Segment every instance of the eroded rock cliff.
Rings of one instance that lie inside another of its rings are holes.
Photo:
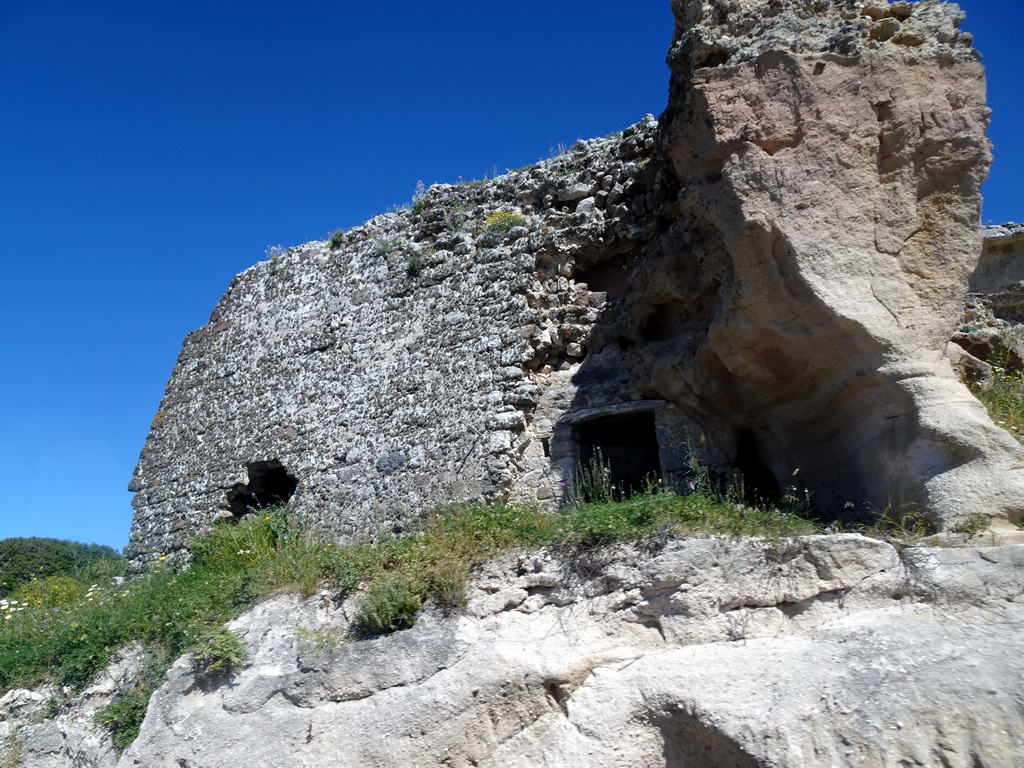
[[[1024,452],[1006,433],[995,427],[952,371],[943,353],[980,250],[979,192],[989,161],[983,70],[959,24],[963,16],[955,6],[932,3],[716,2],[674,2],[678,26],[670,57],[673,90],[661,128],[662,146],[681,182],[675,274],[644,299],[672,307],[682,329],[699,306],[705,331],[679,346],[689,353],[652,355],[644,380],[668,400],[693,403],[735,433],[748,429],[758,457],[781,479],[798,472],[822,506],[925,510],[938,523],[972,513],[1024,516]]]
[[[474,585],[465,617],[429,617],[397,636],[318,650],[315,638],[346,631],[346,608],[282,598],[264,605],[235,624],[253,648],[253,665],[230,684],[205,692],[195,684],[187,658],[176,667],[152,704],[140,738],[118,765],[204,768],[261,765],[445,766],[639,768],[694,766],[880,766],[884,765],[1015,766],[1024,750],[1024,669],[1016,630],[1024,618],[1024,547],[903,550],[875,540],[846,535],[787,542],[700,540],[669,541],[646,551],[628,547],[575,560],[540,553],[495,563]]]

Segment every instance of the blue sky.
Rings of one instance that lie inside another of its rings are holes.
[[[0,392],[0,483],[7,495],[0,512],[0,536],[49,536],[124,546],[131,523],[130,495],[125,489],[185,333],[203,324],[233,275],[264,257],[266,246],[298,244],[360,222],[412,197],[416,183],[476,178],[545,158],[560,144],[609,133],[663,109],[668,87],[664,56],[673,29],[668,0],[522,0],[514,4],[396,0],[374,3],[189,0],[141,3],[124,0],[0,0],[0,237],[6,256]],[[961,4],[988,67],[995,163],[985,190],[985,221],[1024,220],[1024,206],[1015,194],[1024,172],[1024,149],[1015,145],[1023,119],[1024,68],[1016,36],[1024,24],[1021,0],[968,0]]]

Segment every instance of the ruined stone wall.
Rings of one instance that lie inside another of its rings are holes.
[[[971,278],[969,286],[971,294],[983,301],[998,318],[1017,324],[1024,323],[1024,224],[1009,223],[1001,226],[989,226],[984,228],[984,242],[978,266]]]
[[[136,511],[129,550],[136,559],[175,549],[218,517],[234,517],[273,501],[281,477],[294,478],[296,511],[345,537],[400,528],[411,516],[446,502],[486,497],[557,503],[564,469],[573,463],[572,444],[555,436],[555,423],[576,397],[570,375],[586,352],[586,338],[600,315],[621,301],[572,276],[592,263],[616,264],[597,278],[617,297],[630,264],[637,262],[671,201],[652,156],[656,123],[650,118],[618,135],[577,144],[563,155],[485,182],[429,187],[407,209],[385,214],[347,232],[339,248],[320,241],[292,248],[237,275],[205,326],[187,336],[131,483]],[[595,394],[583,405],[638,400],[625,370],[594,383]]]
[[[602,453],[619,483],[634,485],[649,473],[682,490],[694,460],[769,501],[793,486],[831,514],[863,516],[920,510],[941,527],[977,513],[1017,521],[1024,515],[1024,453],[960,384],[946,353],[979,252],[980,186],[989,162],[983,72],[955,5],[837,0],[676,0],[669,104],[659,124],[649,118],[618,135],[579,143],[565,154],[487,181],[429,187],[409,206],[346,232],[344,243],[309,242],[238,275],[204,327],[187,337],[131,484],[136,512],[129,553],[137,562],[177,548],[218,517],[234,518],[291,494],[294,511],[345,539],[400,529],[423,511],[450,501],[493,497],[558,507],[578,465]]]

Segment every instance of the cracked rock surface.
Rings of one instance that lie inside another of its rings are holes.
[[[769,542],[761,540],[671,539],[640,548],[625,545],[573,556],[546,551],[509,556],[484,568],[473,581],[466,613],[449,617],[428,613],[410,630],[377,639],[324,644],[323,638],[341,638],[352,609],[322,596],[305,601],[286,596],[270,599],[232,624],[251,647],[251,663],[231,682],[204,688],[193,677],[188,659],[180,660],[152,702],[140,737],[117,765],[203,768],[263,765],[443,766],[644,768],[688,766],[1016,766],[1024,748],[1024,668],[1018,642],[1024,611],[1024,546],[898,549],[881,541],[848,534]]]

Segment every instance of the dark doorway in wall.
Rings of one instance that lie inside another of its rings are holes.
[[[608,302],[618,301],[624,298],[626,294],[626,288],[633,266],[625,255],[619,255],[593,265],[574,274],[574,279],[577,284],[586,283],[590,292],[606,292]]]
[[[771,503],[778,502],[782,497],[781,487],[774,473],[759,457],[757,439],[754,431],[746,430],[738,434],[735,465],[743,480],[744,501],[748,504]]]
[[[653,479],[661,480],[659,449],[655,427],[655,416],[653,411],[645,411],[596,417],[575,425],[575,436],[578,448],[579,463],[582,468],[591,467],[595,461],[599,460],[610,469],[610,479],[619,494],[626,496],[643,491],[647,483]]]
[[[252,462],[247,465],[249,484],[237,484],[228,494],[229,508],[236,517],[240,517],[252,511],[267,508],[286,503],[294,494],[298,484],[296,479],[286,471],[280,461],[275,460]]]

